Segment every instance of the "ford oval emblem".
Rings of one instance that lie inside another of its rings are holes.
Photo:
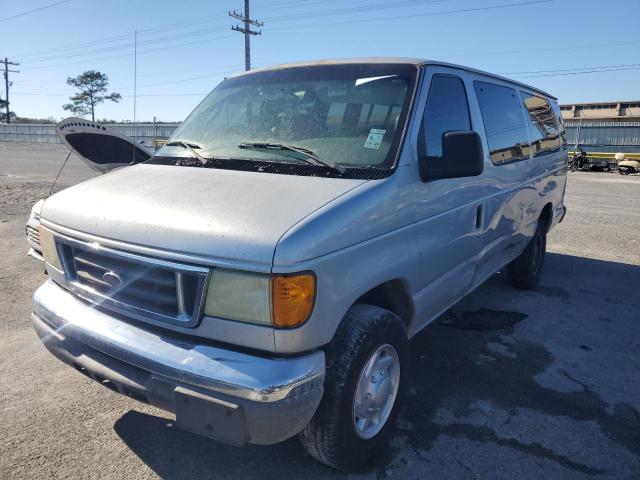
[[[112,287],[116,288],[121,286],[123,282],[122,281],[121,277],[116,273],[112,271],[108,271],[103,274],[102,278],[106,283]]]

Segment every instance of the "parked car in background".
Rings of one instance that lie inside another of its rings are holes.
[[[174,413],[178,427],[234,445],[278,443],[298,434],[308,453],[325,464],[346,471],[361,467],[384,448],[394,427],[402,393],[409,381],[408,340],[501,268],[506,270],[515,288],[535,288],[542,273],[548,231],[563,219],[568,150],[557,100],[541,90],[491,74],[459,66],[423,60],[384,58],[294,64],[251,71],[225,80],[208,95],[160,150],[146,161],[76,185],[47,198],[41,210],[40,240],[50,279],[34,293],[32,325],[52,354],[104,386]],[[64,121],[57,127],[70,146],[86,159],[109,168],[132,163],[131,152],[90,124],[84,131]]]

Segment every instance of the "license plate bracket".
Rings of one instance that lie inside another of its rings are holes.
[[[176,425],[185,430],[226,443],[237,446],[245,445],[248,440],[245,412],[242,406],[218,399],[181,387],[177,387],[174,392],[175,405]]]

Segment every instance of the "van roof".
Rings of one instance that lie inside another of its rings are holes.
[[[556,97],[538,88],[498,75],[488,72],[456,64],[441,61],[418,58],[392,57],[360,57],[361,58],[326,59],[280,64],[256,69],[236,75],[249,75],[253,73],[287,68],[308,66],[327,65],[350,64],[400,64],[421,66],[428,65],[434,65],[452,67],[494,78],[535,91],[556,101]]]

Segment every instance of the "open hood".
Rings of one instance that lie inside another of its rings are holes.
[[[56,125],[56,134],[64,144],[80,156],[91,169],[101,172],[107,172],[115,168],[146,161],[153,155],[153,151],[139,144],[135,143],[133,139],[110,127],[75,117],[68,117]]]

